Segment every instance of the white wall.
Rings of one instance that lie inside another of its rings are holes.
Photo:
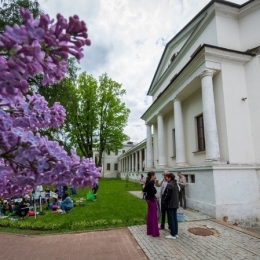
[[[245,168],[241,168],[225,167],[227,168],[218,169],[214,170],[214,179],[216,202],[216,218],[222,220],[226,215],[229,222],[238,224],[241,226],[247,226],[257,224],[259,224],[260,201],[259,186],[259,180],[255,169]]]
[[[205,160],[205,152],[199,153],[192,153],[197,151],[197,141],[196,128],[195,117],[202,113],[203,109],[202,108],[202,99],[201,88],[200,88],[190,96],[182,102],[182,106],[183,118],[185,142],[186,158],[186,162],[190,165],[198,165],[204,162]]]
[[[248,102],[246,101],[242,101],[242,97],[247,97],[247,92],[245,74],[244,67],[239,64],[230,62],[231,63],[223,62],[222,65],[223,93],[224,100],[225,106],[226,122],[227,138],[228,145],[229,159],[230,163],[239,164],[251,164],[255,162],[254,149],[252,135],[251,122],[250,118]]]
[[[258,46],[259,46],[260,38],[260,32],[259,28],[260,20],[260,11],[259,9],[251,12],[247,15],[243,17],[239,20],[240,38],[241,43],[241,47],[243,51],[254,48]]]
[[[260,108],[260,57],[259,56],[255,57],[251,60],[251,61],[246,64],[245,69],[246,73],[247,95],[247,100],[245,101],[249,106],[252,129],[253,140],[255,156],[255,163],[260,164],[260,118],[259,114]]]
[[[241,48],[240,38],[238,20],[230,17],[222,16],[218,15],[216,16],[217,30],[218,46],[229,49],[232,49],[242,51]]]

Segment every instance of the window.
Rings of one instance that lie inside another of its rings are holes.
[[[125,152],[125,150],[122,150],[123,155]]]
[[[107,170],[110,170],[110,163],[107,163]]]
[[[114,170],[117,171],[118,169],[118,164],[116,162],[114,165]]]
[[[175,129],[172,129],[172,138],[173,152],[173,157],[177,156],[176,155],[176,142],[175,133]]]
[[[195,183],[195,175],[190,175],[190,183]]]
[[[197,117],[196,116],[197,130],[197,135],[198,145],[198,149],[196,150],[200,151],[204,151],[205,149],[205,142],[204,131],[203,114],[202,114]]]

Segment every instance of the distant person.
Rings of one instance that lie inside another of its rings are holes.
[[[92,191],[94,195],[94,198],[96,201],[97,197],[97,192],[99,188],[99,186],[98,179],[96,184],[92,189]]]
[[[20,203],[16,209],[16,215],[17,215],[22,218],[23,218],[28,215],[30,204],[30,197],[29,195],[25,195]]]
[[[152,172],[148,172],[147,177],[146,183],[145,185],[144,192],[146,192],[146,200],[148,207],[148,209],[146,221],[147,231],[147,235],[151,235],[154,237],[156,237],[160,235],[159,232],[157,216],[157,199],[155,195],[157,192],[157,191],[154,185],[155,185],[155,173],[151,171]]]
[[[168,173],[168,171],[164,171],[163,175],[163,179],[160,181],[156,180],[155,185],[157,187],[161,187],[160,193],[161,207],[161,221],[160,228],[161,230],[165,229],[165,222],[166,214],[166,210],[163,203],[162,202],[162,196],[165,190],[167,185],[168,185],[168,181],[166,180],[166,176]]]
[[[177,184],[174,174],[170,173],[169,173],[167,174],[166,175],[166,179],[168,182],[167,186],[163,194],[163,197],[162,202],[167,212],[168,222],[170,231],[170,235],[165,236],[165,238],[170,239],[176,239],[178,236],[178,227],[177,214],[177,210],[179,203],[179,192]]]
[[[141,174],[140,183],[142,191],[142,199],[145,199],[145,194],[144,190],[146,179],[143,175],[144,174]]]
[[[75,187],[71,185],[70,188],[70,193],[71,197],[72,195],[76,195],[77,193],[77,191]]]
[[[64,193],[64,198],[61,203],[60,206],[61,209],[63,214],[64,213],[71,211],[74,205],[73,201],[72,200],[69,196],[68,193]]]
[[[177,183],[179,186],[180,187],[179,198],[180,207],[184,207],[182,208],[186,209],[186,201],[185,188],[187,183],[186,181],[186,177],[182,174],[180,173],[182,172],[178,172],[177,174],[179,178]]]
[[[3,200],[2,205],[1,212],[4,216],[9,210],[9,214],[13,213],[13,208],[11,202],[12,201]]]

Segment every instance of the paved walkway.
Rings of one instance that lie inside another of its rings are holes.
[[[130,260],[144,260],[148,259],[147,257],[127,228],[121,228],[112,230],[76,233],[53,235],[32,236],[28,236],[9,234],[4,234],[0,233],[0,242],[1,248],[0,259],[3,260],[81,260],[121,260],[125,259]]]
[[[29,236],[0,233],[0,240],[1,250],[0,259],[3,260],[100,260],[122,260],[127,259],[131,260],[160,259],[178,259],[191,260],[204,259],[209,260],[220,259],[249,260],[260,259],[260,236],[255,233],[221,222],[212,219],[208,216],[192,210],[184,210],[186,222],[179,223],[179,238],[175,240],[165,239],[165,235],[169,234],[168,230],[160,231],[160,237],[155,238],[146,235],[146,226],[144,225],[109,230],[53,235]],[[188,228],[202,227],[213,231],[213,235],[209,236],[198,236],[189,232]],[[133,195],[141,196],[140,192]]]

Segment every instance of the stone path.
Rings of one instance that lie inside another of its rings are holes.
[[[249,260],[260,259],[260,236],[255,233],[251,233],[244,229],[227,224],[223,222],[217,221],[206,215],[196,211],[189,209],[183,211],[185,216],[185,222],[179,223],[179,237],[175,240],[165,238],[165,236],[169,234],[168,230],[160,231],[160,237],[155,238],[146,235],[146,225],[129,227],[129,229],[150,260],[165,259],[182,259],[189,260],[206,259],[210,260],[219,259],[223,260],[227,259],[242,260],[248,259]],[[213,231],[213,235],[209,236],[198,236],[193,234],[188,231],[189,228],[194,228],[196,227],[201,227]],[[140,192],[132,192],[130,193],[140,198],[142,196]]]
[[[249,259],[247,260],[260,259],[260,239],[219,224],[209,220],[204,220],[200,221],[192,221],[179,223],[179,237],[175,240],[169,239],[165,239],[165,235],[169,234],[169,230],[160,231],[160,237],[156,238],[149,236],[145,236],[146,232],[146,225],[129,227],[130,231],[146,254],[151,259],[188,259],[192,260],[203,259],[207,259],[211,260],[218,259],[224,260],[227,259],[242,260]],[[193,228],[198,227],[207,228],[211,230],[215,230],[215,234],[210,236],[200,236],[194,235],[188,231],[189,228]]]

